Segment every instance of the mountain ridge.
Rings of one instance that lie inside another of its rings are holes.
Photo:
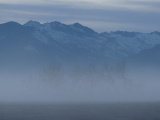
[[[0,23],[0,25],[11,24],[15,24],[23,26],[33,26],[37,24],[38,26],[38,24],[41,25],[45,24],[56,23],[69,26],[76,26],[77,25],[85,27],[90,29],[92,28],[90,28],[86,26],[84,26],[78,22],[76,22],[72,24],[65,24],[58,21],[54,21],[50,22],[41,23],[37,21],[29,20],[29,21],[23,24],[21,24],[17,22],[13,21],[9,21],[4,23]],[[110,34],[111,33],[115,34],[122,33],[133,33],[148,34],[159,34],[160,36],[160,32],[159,31],[155,31],[147,33],[132,31],[125,31],[119,30],[107,32],[101,32],[99,33],[92,29],[92,30],[97,33],[100,34],[106,33]]]
[[[0,56],[4,54],[8,56],[14,53],[17,58],[21,51],[21,54],[35,54],[30,58],[34,57],[39,56],[38,58],[42,58],[49,59],[46,61],[52,61],[55,59],[61,60],[60,59],[72,61],[83,61],[85,60],[94,62],[99,61],[107,62],[114,61],[119,61],[138,53],[143,50],[151,48],[160,43],[160,36],[159,32],[145,33],[136,32],[118,31],[110,32],[98,33],[93,30],[92,29],[82,25],[80,23],[76,23],[69,25],[64,24],[57,21],[48,23],[44,23],[42,24],[36,21],[30,21],[22,25],[18,23],[12,21],[4,24],[0,24],[0,45],[1,43],[0,51],[1,49]],[[28,56],[25,58],[27,59],[30,57]],[[44,59],[41,61],[45,61]]]

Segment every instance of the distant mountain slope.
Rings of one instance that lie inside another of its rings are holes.
[[[160,44],[157,45],[151,48],[143,50],[137,54],[131,57],[130,60],[131,62],[135,64],[141,66],[139,65],[146,66],[154,66],[159,67],[160,65]]]
[[[100,62],[118,61],[126,58],[136,54],[143,50],[151,48],[160,43],[160,36],[159,32],[154,32],[146,34],[136,32],[118,31],[107,33],[98,33],[91,29],[78,23],[75,23],[70,25],[66,25],[62,23],[58,22],[54,22],[41,24],[35,21],[30,21],[23,25],[15,22],[11,22],[0,24],[0,61],[4,64],[13,63],[22,61],[29,64],[28,61],[35,63],[42,62],[47,62],[55,60],[71,61],[87,61]]]

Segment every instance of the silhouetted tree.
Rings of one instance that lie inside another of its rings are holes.
[[[85,77],[87,81],[91,84],[91,88],[92,88],[94,84],[98,79],[98,71],[95,64],[88,64],[90,65],[86,66],[85,73]]]
[[[57,85],[61,83],[64,79],[64,69],[62,68],[62,64],[58,62],[53,62],[55,63],[50,64],[48,67],[44,68],[43,73],[42,72],[43,79],[45,82],[49,82],[54,84]]]

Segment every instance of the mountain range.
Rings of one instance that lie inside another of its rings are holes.
[[[145,33],[135,32],[119,31],[98,33],[91,29],[78,23],[76,23],[69,25],[64,24],[56,21],[54,22],[46,23],[42,24],[36,21],[30,21],[22,25],[15,22],[8,22],[0,25],[0,58],[1,66],[10,66],[18,64],[22,66],[29,65],[37,65],[42,64],[51,63],[55,61],[62,61],[68,63],[81,62],[85,63],[86,61],[96,63],[105,63],[116,62],[128,59],[133,57],[138,58],[142,61],[145,59],[153,59],[155,55],[159,57],[156,58],[159,59],[160,39],[160,32]]]

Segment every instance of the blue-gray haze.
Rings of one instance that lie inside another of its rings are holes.
[[[160,31],[160,1],[158,0],[69,0],[0,0],[0,91],[0,120],[82,120],[160,120],[160,93],[159,95],[160,87],[159,75],[160,67]]]

